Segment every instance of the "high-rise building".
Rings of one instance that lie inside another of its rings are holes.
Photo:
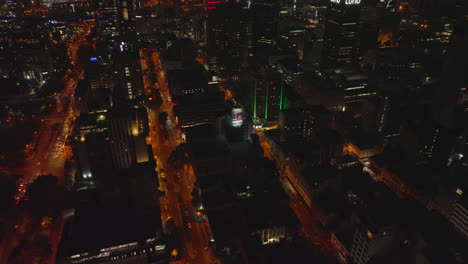
[[[353,212],[350,217],[351,219],[350,229],[346,233],[348,238],[342,240],[344,246],[347,250],[352,262],[362,264],[369,263],[370,260],[381,256],[386,256],[395,247],[398,233],[397,227],[398,227],[399,216],[398,197],[383,183],[371,183],[364,191],[356,190],[348,190],[348,201],[353,204]]]
[[[73,150],[77,167],[77,183],[89,184],[102,183],[112,179],[115,170],[129,168],[135,165],[151,161],[152,156],[151,150],[146,141],[146,137],[149,131],[146,110],[142,109],[136,109],[132,107],[126,108],[121,107],[104,111],[81,114],[77,121],[74,135]]]
[[[142,72],[141,68],[140,61],[131,54],[127,53],[121,53],[115,56],[114,67],[114,78],[115,82],[114,93],[114,97],[117,101],[119,100],[123,101],[132,100],[136,100],[140,98],[144,95],[144,89]]]
[[[176,104],[175,111],[178,123],[182,129],[187,129],[185,128],[206,124],[217,125],[217,117],[222,115],[225,110],[224,93],[215,91],[216,92],[208,92],[184,95],[185,96],[180,96],[173,102]]]
[[[430,121],[412,120],[405,122],[401,125],[400,134],[400,145],[404,152],[410,160],[415,161],[421,164],[435,166],[433,167],[441,166],[445,166],[449,160],[455,140],[455,133],[449,129],[440,126]]]
[[[223,4],[218,4],[215,9],[210,10],[210,14],[207,19],[207,52],[209,57],[209,61],[212,67],[222,69],[224,68],[228,71],[236,70],[240,66],[246,63],[249,45],[249,33],[251,29],[250,10],[242,7],[242,3],[227,3]]]
[[[436,88],[433,101],[433,117],[440,126],[452,128],[456,126],[455,114],[455,110],[460,92],[464,92],[467,87],[467,80],[465,70],[466,58],[468,55],[468,51],[466,48],[468,44],[468,38],[466,37],[468,33],[468,23],[466,20],[458,24],[452,37],[451,47],[448,49],[446,59],[443,65],[440,83]]]
[[[406,2],[412,7],[410,8],[420,15],[430,16],[431,15],[436,15],[440,16],[445,15],[453,15],[453,12],[456,5],[457,0],[447,0],[443,1],[433,0],[407,0]]]
[[[300,136],[304,139],[312,139],[313,136],[316,136],[319,131],[330,127],[331,121],[331,113],[327,109],[322,106],[316,106],[308,106],[301,108],[296,108],[286,109],[281,111],[279,117],[279,125],[280,129],[284,135]]]
[[[73,149],[77,168],[75,178],[75,186],[77,189],[82,188],[94,188],[100,184],[109,182],[114,175],[109,138],[108,135],[107,130],[100,132],[90,133],[79,136],[79,140],[74,144]],[[105,120],[101,120],[97,122],[104,121]]]
[[[325,26],[326,58],[326,64],[330,66],[336,66],[347,65],[355,63],[359,49],[359,17],[360,11],[359,7],[362,0],[332,0],[328,11]]]
[[[146,141],[146,137],[148,133],[148,126],[146,110],[142,109],[129,109],[124,108],[120,109],[111,109],[108,121],[109,131],[109,135],[111,146],[111,154],[114,166],[116,169],[125,168],[129,168],[135,164],[149,161],[150,157],[150,149]]]
[[[322,63],[322,58],[324,46],[324,29],[321,25],[313,28],[308,28],[305,32],[305,37],[303,42],[299,49],[300,58],[303,59],[304,63],[311,64],[317,66]]]
[[[374,4],[368,4],[364,6],[365,2],[361,8],[360,15],[361,28],[360,41],[360,48],[364,51],[369,49],[373,49],[377,48],[378,38],[380,30],[383,24],[384,16],[384,6],[378,5],[380,6],[374,6]]]
[[[365,99],[376,95],[377,94],[375,90],[372,86],[368,84],[368,77],[367,75],[355,72],[343,72],[338,75],[336,79],[337,87],[344,90],[344,98],[345,106],[347,107],[354,103],[359,102]]]
[[[77,119],[76,124],[74,127],[74,139],[72,143],[72,148],[76,166],[75,187],[80,188],[85,186],[88,187],[94,186],[96,182],[104,179],[112,174],[111,169],[113,168],[111,159],[110,158],[110,150],[108,141],[106,120],[107,116],[107,112],[101,112],[97,113],[82,113]]]
[[[311,64],[317,66],[321,64],[324,45],[324,25],[328,8],[323,1],[294,1],[293,6],[297,4],[297,7],[294,18],[299,20],[303,23],[304,27],[303,39],[298,48],[299,58],[303,60],[305,64]]]
[[[183,69],[169,70],[166,76],[171,95],[174,97],[207,92],[209,89],[208,80],[209,82],[209,76],[206,70],[199,63],[195,62],[189,63],[184,63]]]
[[[279,12],[279,4],[277,0],[260,0],[258,1],[253,1],[251,7],[252,11],[253,23],[253,50],[254,56],[261,56],[270,53],[276,43],[277,39],[278,30]]]
[[[467,195],[463,196],[463,192],[461,189],[457,189],[457,193],[460,197],[459,198],[455,203],[453,212],[450,218],[450,220],[454,225],[459,232],[466,238],[468,238],[468,205],[466,196]]]
[[[265,69],[264,71],[253,75],[252,80],[252,84],[254,96],[253,101],[253,117],[266,121],[277,120],[279,115],[279,111],[283,109],[284,99],[283,97],[284,93],[284,85],[283,76],[279,72],[269,69]]]
[[[92,0],[78,0],[80,1],[74,0],[43,0],[41,4],[49,8],[51,14],[55,17],[68,17],[68,18],[72,16],[81,18],[85,17],[90,17],[90,15],[93,10],[93,5]]]
[[[98,31],[102,37],[104,46],[103,48],[109,51],[118,52],[129,51],[135,51],[134,42],[136,37],[135,35],[133,13],[135,8],[134,1],[128,0],[105,0],[97,2],[98,18]]]
[[[44,20],[40,20],[13,18],[8,17],[0,19],[0,73],[1,77],[6,79],[15,78],[25,83],[44,82],[52,75],[54,68],[53,59],[50,54],[48,47],[50,43],[47,24]]]

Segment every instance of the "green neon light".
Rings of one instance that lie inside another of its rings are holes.
[[[257,88],[257,82],[255,79],[254,84],[254,105],[253,114],[256,119],[257,116],[257,90],[256,92]]]
[[[280,97],[280,110],[284,109],[283,100],[284,100],[283,97],[283,87],[284,89],[283,82],[283,78],[281,78],[281,82]]]
[[[284,97],[284,104],[283,109],[288,109],[290,105],[290,103],[287,97]]]

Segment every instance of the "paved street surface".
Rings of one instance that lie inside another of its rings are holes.
[[[282,168],[279,162],[275,161],[271,152],[271,149],[266,141],[264,132],[259,132],[258,134],[260,138],[261,145],[264,151],[264,156],[272,160],[277,164],[277,168],[280,173],[280,181],[282,184],[283,188],[290,197],[290,206],[298,218],[302,225],[302,233],[311,240],[313,244],[319,247],[323,255],[327,257],[328,263],[333,264],[338,262],[335,251],[331,245],[330,240],[331,234],[323,230],[320,226],[320,212],[314,201],[309,206],[294,187],[289,179],[292,175],[288,170]]]
[[[52,174],[58,178],[58,186],[65,187],[66,181],[65,160],[66,162],[65,147],[64,147],[67,137],[71,135],[76,115],[73,106],[73,95],[77,83],[83,76],[84,72],[79,65],[78,50],[83,43],[87,42],[85,37],[89,30],[86,33],[77,35],[73,41],[69,44],[69,55],[75,68],[67,72],[64,79],[64,88],[62,93],[55,95],[57,102],[57,107],[48,117],[42,118],[40,127],[35,133],[38,135],[34,137],[38,141],[30,143],[37,145],[34,150],[30,152],[30,156],[26,159],[22,167],[14,168],[7,168],[5,171],[9,173],[20,175],[23,187],[35,180],[37,176],[45,174]],[[63,222],[61,218],[43,218],[38,221],[34,221],[29,217],[21,213],[15,221],[16,225],[7,235],[7,245],[2,250],[0,257],[0,263],[8,263],[8,258],[12,253],[13,249],[18,246],[21,240],[35,241],[40,237],[46,237],[51,246],[52,251],[48,263],[55,263],[55,258],[56,250],[60,241],[61,234],[63,227]],[[20,263],[32,263],[31,256],[21,256]],[[24,195],[24,192],[19,192],[18,195]]]
[[[172,151],[180,144],[184,142],[176,125],[170,96],[158,52],[151,50],[146,50],[142,55],[143,65],[151,65],[144,78],[146,90],[155,91],[158,87],[164,102],[158,110],[149,110],[149,115],[150,129],[153,151],[156,157],[159,171],[164,170],[165,180],[161,178],[162,173],[159,173],[161,187],[165,194],[160,201],[163,222],[173,217],[176,227],[182,229],[182,242],[184,246],[183,256],[180,262],[194,264],[220,263],[215,257],[209,245],[211,237],[211,231],[208,220],[203,223],[198,223],[193,220],[194,209],[192,203],[192,189],[195,179],[192,167],[188,164],[179,170],[174,169],[167,161]],[[166,112],[169,117],[166,124],[160,124],[158,116],[161,112]],[[167,127],[168,135],[167,139],[162,136],[160,132],[161,125]],[[156,74],[157,84],[152,83],[149,74]]]

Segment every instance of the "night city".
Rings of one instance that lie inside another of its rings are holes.
[[[0,0],[0,264],[468,264],[468,0]]]

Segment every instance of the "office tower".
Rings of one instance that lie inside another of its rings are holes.
[[[99,10],[98,17],[98,30],[102,37],[104,41],[108,42],[108,45],[115,45],[116,40],[120,35],[120,29],[121,25],[120,24],[121,16],[119,13],[119,6],[117,1],[103,1],[98,3],[97,9]]]
[[[311,64],[317,66],[321,64],[322,60],[324,45],[324,29],[321,25],[313,28],[308,28],[305,32],[305,38],[303,43],[300,49],[300,54],[301,54],[300,58],[303,59],[304,63]]]
[[[106,87],[112,89],[114,88],[114,80],[112,75],[113,69],[111,64],[108,59],[100,57],[90,57],[89,61],[85,70],[85,75],[84,77],[90,81],[90,85],[93,90],[99,87]]]
[[[112,161],[110,158],[110,150],[107,133],[107,122],[106,124],[107,113],[103,112],[90,114],[82,113],[77,119],[76,124],[74,127],[74,139],[71,145],[76,166],[75,185],[76,188],[95,186],[96,182],[105,180],[112,172]]]
[[[44,82],[52,75],[53,69],[53,59],[48,50],[48,46],[50,42],[48,36],[49,34],[46,21],[34,22],[34,20],[8,17],[0,20],[0,73],[1,77],[6,79],[15,78],[32,86],[29,88],[35,88],[33,83]]]
[[[81,114],[77,121],[74,134],[73,150],[77,167],[77,180],[78,186],[93,186],[111,181],[114,174],[117,169],[122,169],[129,168],[135,165],[150,161],[152,156],[151,151],[146,142],[146,138],[149,129],[147,119],[147,114],[145,109],[136,109],[132,107],[125,108],[121,107],[103,111]]]
[[[455,28],[451,45],[447,52],[446,59],[443,65],[440,83],[436,88],[432,105],[433,111],[433,116],[437,123],[444,127],[452,128],[457,126],[454,116],[458,98],[461,92],[467,89],[467,80],[465,68],[468,51],[466,48],[468,44],[468,38],[466,37],[468,33],[468,23],[466,20],[459,23]]]
[[[312,139],[312,137],[317,135],[319,131],[330,127],[331,123],[331,112],[322,106],[314,105],[316,106],[308,106],[300,108],[294,108],[281,110],[279,117],[279,127],[283,135],[288,135],[299,136],[305,139]]]
[[[283,89],[284,87],[284,83],[282,75],[278,72],[274,71],[270,69],[264,69],[263,72],[257,73],[253,75],[252,80],[252,86],[254,95],[253,102],[253,113],[254,117],[266,121],[277,120],[280,110],[283,109],[284,99],[284,93]]]
[[[225,69],[229,72],[237,70],[242,65],[246,63],[248,52],[248,33],[251,27],[250,18],[250,10],[243,8],[240,3],[227,3],[220,5],[218,5],[216,9],[210,10],[210,14],[207,19],[207,51],[209,58],[210,65],[215,68]]]
[[[150,160],[150,149],[146,142],[146,137],[148,133],[148,126],[146,110],[145,109],[123,108],[114,108],[109,113],[108,125],[109,129],[109,135],[111,146],[111,154],[114,166],[116,169],[125,168],[129,168],[138,163],[146,162]]]
[[[178,97],[174,102],[175,104],[175,112],[179,126],[183,129],[204,124],[210,124],[216,126],[218,125],[217,118],[223,114],[225,110],[225,106],[224,93],[215,91],[216,92],[211,92],[191,94]]]
[[[95,132],[86,134],[79,137],[79,141],[74,144],[73,149],[76,167],[75,186],[77,189],[82,188],[93,188],[101,184],[109,183],[114,175],[109,138],[106,130],[99,132]]]
[[[57,256],[57,263],[70,264],[76,263],[89,264],[105,263],[109,264],[128,263],[148,264],[151,263],[169,263],[170,254],[171,248],[165,237],[161,236],[162,230],[162,226],[161,219],[158,208],[143,209],[137,208],[117,206],[103,205],[99,202],[86,207],[82,207],[75,209],[69,219],[66,219],[63,236]],[[119,205],[117,199],[111,201]]]
[[[407,0],[408,4],[411,6],[411,10],[414,10],[417,14],[425,16],[442,16],[453,15],[454,9],[456,6],[457,0],[446,0],[442,1],[434,0]]]
[[[98,16],[97,23],[98,21],[98,31],[101,35],[103,40],[104,49],[111,52],[135,51],[134,41],[135,41],[134,21],[133,17],[134,7],[133,1],[129,0],[105,0],[97,2]]]
[[[355,72],[342,72],[344,73],[339,73],[339,77],[336,79],[337,87],[344,90],[345,105],[349,105],[349,104],[361,101],[366,98],[376,95],[376,91],[372,88],[372,86],[368,84],[368,75],[362,74]]]
[[[184,63],[183,69],[169,70],[166,76],[171,95],[175,98],[175,97],[187,95],[200,93],[204,93],[208,91],[208,85],[209,77],[207,71],[199,63],[195,62],[189,63]]]
[[[430,121],[418,120],[408,120],[401,125],[400,132],[399,143],[401,148],[409,160],[417,162],[418,164],[429,165],[434,167],[445,166],[447,163],[451,154],[456,138],[456,136],[454,132]]]
[[[93,12],[93,0],[82,0],[78,1],[74,0],[43,0],[42,5],[46,6],[49,10],[49,12],[52,16],[62,18],[69,18],[73,17],[80,18],[86,17],[84,18],[90,17],[90,13]]]
[[[289,87],[294,90],[301,90],[303,87],[303,79],[304,71],[303,67],[302,62],[301,60],[293,59],[286,59],[278,61],[278,70],[283,76],[283,77],[285,85]]]
[[[279,14],[279,5],[278,1],[274,0],[261,0],[252,2],[251,7],[252,11],[253,23],[253,52],[254,56],[259,56],[266,55],[271,52],[277,41]]]
[[[355,263],[364,264],[374,257],[388,254],[394,245],[395,236],[397,235],[396,228],[397,224],[398,214],[394,214],[398,205],[396,196],[382,183],[374,183],[367,189],[366,198],[364,195],[360,196],[356,196],[356,200],[362,197],[362,209],[357,206],[356,210],[358,212],[353,220],[354,229],[352,242],[350,248],[350,254]],[[380,205],[385,204],[385,206]]]
[[[304,1],[292,0],[287,3],[283,3],[280,13],[280,21],[279,25],[280,35],[278,39],[279,48],[283,50],[291,49],[292,52],[297,52],[301,60],[308,64],[319,65],[321,60],[323,46],[324,28],[324,21],[328,7],[325,5],[315,1]],[[285,48],[285,45],[281,43],[288,43],[289,47]]]
[[[121,102],[130,100],[135,101],[141,98],[144,94],[144,88],[142,72],[140,62],[137,57],[134,56],[130,53],[126,52],[124,53],[120,53],[115,56],[114,65],[114,80],[115,84],[114,91],[113,95],[116,102]]]
[[[111,96],[111,89],[103,85],[96,85],[96,83],[91,84],[90,80],[86,79],[82,79],[77,82],[76,89],[74,95],[75,108],[80,113],[89,113],[105,111],[110,108],[112,103]],[[96,79],[92,80],[96,82]]]
[[[360,22],[361,26],[360,43],[360,49],[364,51],[377,48],[379,34],[384,23],[385,15],[384,11],[385,5],[382,5],[382,1],[376,5],[375,3],[368,3],[364,2],[360,9]]]
[[[347,1],[333,0],[330,4],[325,25],[326,61],[326,65],[334,67],[346,65],[350,65],[356,62],[359,49],[359,3],[362,1]]]

